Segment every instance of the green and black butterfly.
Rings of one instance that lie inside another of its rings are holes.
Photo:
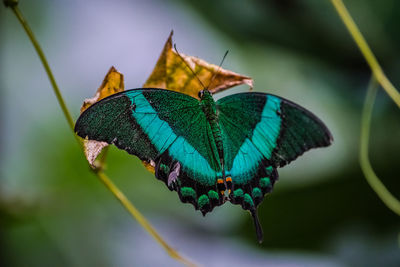
[[[257,215],[257,206],[262,202],[264,195],[270,192],[278,178],[277,168],[284,166],[311,148],[328,146],[333,139],[326,126],[314,115],[300,106],[277,96],[263,93],[241,93],[228,96],[215,102],[209,90],[204,90],[199,93],[200,100],[178,92],[153,88],[138,88],[115,94],[96,103],[81,114],[75,126],[76,133],[81,137],[113,144],[147,162],[155,168],[155,176],[166,184],[169,189],[177,191],[181,201],[191,203],[204,215],[228,201],[250,211],[254,220],[258,241],[262,242],[262,231]]]

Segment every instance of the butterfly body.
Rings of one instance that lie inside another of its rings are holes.
[[[258,240],[262,241],[262,230],[257,218],[257,207],[262,201],[265,194],[271,191],[278,177],[277,168],[283,166],[311,148],[330,145],[332,138],[328,130],[322,122],[308,111],[289,101],[279,97],[262,93],[244,93],[227,96],[215,102],[210,92],[204,90],[199,93],[200,100],[177,92],[153,88],[138,88],[113,95],[98,102],[82,113],[75,126],[75,130],[79,136],[116,145],[150,164],[154,168],[156,177],[164,182],[169,189],[177,192],[182,202],[190,203],[204,215],[227,201],[240,205],[252,214],[257,232]]]
[[[204,90],[199,93],[200,97],[200,104],[205,115],[210,125],[211,132],[212,132],[215,143],[217,150],[222,171],[223,176],[224,175],[223,166],[224,153],[223,152],[222,134],[219,126],[218,119],[217,107],[215,102],[211,94],[208,90]]]

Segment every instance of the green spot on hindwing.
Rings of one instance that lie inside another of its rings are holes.
[[[219,199],[219,196],[217,192],[213,190],[209,190],[208,193],[208,197],[211,199]]]
[[[164,164],[160,164],[160,169],[163,173],[168,174],[169,174],[170,170],[169,166],[168,166]]]
[[[270,166],[266,168],[267,175],[271,175],[273,171],[273,167],[271,166]]]
[[[253,187],[252,194],[253,198],[258,198],[263,196],[261,189],[257,187],[255,187],[254,189]]]
[[[189,187],[182,187],[180,191],[183,198],[184,197],[191,197],[195,199],[196,197],[196,193],[193,188]]]
[[[271,181],[269,177],[263,177],[265,178],[261,178],[259,183],[261,184],[259,185],[263,188],[266,188],[271,186]]]
[[[239,198],[243,197],[243,193],[244,194],[242,189],[236,189],[238,190],[234,190],[233,194],[235,198]]]
[[[204,207],[204,206],[209,204],[210,203],[209,199],[207,195],[204,194],[202,195],[198,198],[198,205],[200,209]]]
[[[247,193],[245,194],[244,195],[244,202],[250,206],[254,206],[254,204],[253,200],[249,194]]]

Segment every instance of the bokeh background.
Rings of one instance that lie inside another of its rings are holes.
[[[227,203],[204,217],[190,205],[180,203],[178,197],[143,167],[138,159],[114,148],[109,151],[107,173],[170,244],[180,252],[204,266],[400,266],[399,233],[399,218],[386,208],[367,184],[358,164],[358,153],[361,111],[370,75],[370,71],[332,6],[328,0],[212,1],[155,0],[149,1],[45,1],[20,0],[20,6],[43,48],[67,103],[76,120],[83,99],[92,96],[112,64],[125,75],[126,89],[140,87],[151,72],[171,29],[175,32],[174,41],[181,52],[218,64],[226,50],[230,52],[224,64],[225,68],[254,77],[256,91],[273,93],[295,101],[317,114],[330,127],[335,140],[332,147],[311,151],[280,171],[280,180],[258,210],[266,238],[261,246],[257,243],[250,216],[239,207]],[[0,266],[182,266],[169,257],[123,208],[91,172],[66,123],[41,64],[31,44],[11,11],[0,6],[0,235]],[[400,2],[394,0],[378,1],[344,1],[394,84],[400,88]],[[371,159],[376,172],[394,195],[400,198],[400,138],[400,112],[381,89],[374,110],[371,134]],[[227,91],[216,97],[249,89],[242,86]]]

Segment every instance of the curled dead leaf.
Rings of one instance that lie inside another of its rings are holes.
[[[108,146],[108,143],[99,141],[85,139],[83,143],[84,148],[84,152],[87,159],[90,165],[94,168],[101,167],[96,165],[96,160],[97,156],[101,153],[104,148]]]
[[[120,92],[124,90],[124,83],[123,74],[122,74],[116,70],[114,66],[112,66],[109,70],[99,88],[98,88],[94,97],[87,99],[85,99],[83,104],[80,110],[81,113],[93,104],[110,95]]]
[[[204,89],[193,73],[194,72],[204,86],[208,86],[208,90],[213,93],[219,92],[240,84],[246,84],[253,88],[253,79],[249,77],[221,68],[217,65],[211,64],[205,61],[195,57],[186,55],[180,53],[181,57],[178,54],[172,47],[172,38],[173,32],[171,32],[153,71],[143,86],[148,88],[153,87],[158,88],[162,88],[179,92],[198,98],[198,92]],[[189,66],[193,71],[193,72],[187,67]]]

